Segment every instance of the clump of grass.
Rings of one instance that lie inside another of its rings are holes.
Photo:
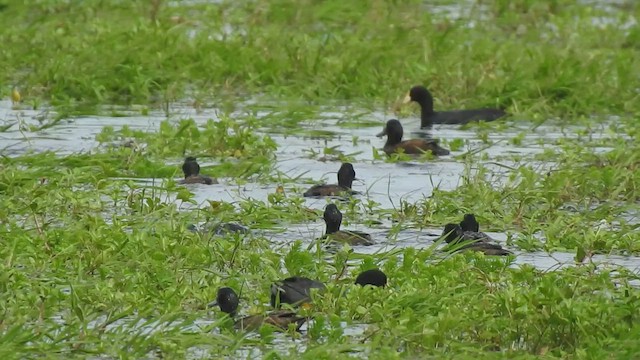
[[[220,158],[229,157],[241,158],[258,152],[265,155],[270,155],[276,148],[276,143],[267,136],[259,137],[252,132],[253,126],[241,124],[228,118],[224,118],[219,121],[208,120],[201,131],[193,119],[180,120],[176,123],[166,120],[161,123],[158,132],[137,131],[125,126],[116,131],[110,126],[105,127],[96,139],[102,143],[110,143],[116,141],[132,141],[131,147],[144,148],[147,154],[159,157],[165,157],[177,154],[202,154]]]
[[[95,112],[98,104],[169,103],[191,95],[200,105],[214,94],[266,94],[275,98],[343,99],[367,103],[381,100],[390,105],[412,84],[427,84],[436,96],[436,106],[440,108],[489,105],[502,105],[517,113],[566,115],[637,111],[634,80],[640,67],[634,49],[628,47],[626,38],[634,33],[612,23],[603,31],[593,23],[593,18],[613,16],[605,10],[572,3],[534,5],[522,1],[518,5],[490,2],[487,11],[479,9],[456,21],[440,18],[418,3],[353,2],[345,4],[307,1],[300,3],[287,0],[276,5],[263,1],[241,6],[229,1],[210,5],[181,3],[157,7],[152,11],[136,3],[126,4],[88,3],[75,6],[49,6],[47,2],[26,6],[15,4],[0,12],[6,35],[0,62],[5,70],[4,83],[21,85],[24,99],[42,99],[54,103],[61,112]]]

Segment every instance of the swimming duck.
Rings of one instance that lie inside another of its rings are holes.
[[[353,181],[354,181],[356,176],[352,163],[343,163],[340,168],[337,174],[338,184],[328,184],[316,185],[307,190],[303,195],[304,197],[325,196],[335,196],[343,194],[353,195],[358,193],[351,189]]]
[[[342,219],[342,214],[335,204],[328,204],[325,209],[323,217],[326,225],[326,230],[323,239],[328,239],[335,242],[342,242],[353,246],[358,245],[363,245],[367,246],[373,244],[371,235],[363,232],[347,230],[340,230]]]
[[[297,315],[295,312],[287,310],[277,310],[264,315],[251,315],[235,320],[234,325],[234,329],[241,330],[252,331],[258,329],[264,324],[271,325],[279,329],[287,330],[290,324],[295,324],[298,331],[307,319]],[[222,312],[227,313],[231,318],[235,318],[239,304],[239,299],[234,290],[228,287],[223,287],[218,290],[216,300],[208,305],[209,307],[218,306]]]
[[[207,176],[201,175],[199,174],[200,170],[200,166],[197,162],[195,157],[187,157],[182,165],[182,169],[185,177],[180,183],[183,184],[203,184],[210,185],[214,183],[213,179]]]
[[[488,108],[450,111],[442,111],[436,112],[433,108],[433,98],[430,92],[423,86],[413,86],[404,99],[403,103],[408,103],[412,101],[417,102],[421,108],[421,128],[426,128],[430,127],[434,124],[466,124],[473,121],[493,121],[507,114],[501,109]]]
[[[363,286],[368,285],[379,287],[385,287],[387,283],[387,277],[385,273],[378,269],[372,269],[361,272],[356,279],[355,284]]]
[[[447,244],[456,251],[477,251],[482,252],[487,255],[492,255],[503,256],[512,254],[511,252],[503,248],[500,245],[487,242],[491,240],[486,234],[472,231],[463,231],[462,227],[458,224],[449,223],[445,225],[442,236]]]
[[[271,287],[271,291],[270,302],[272,307],[277,308],[281,304],[301,305],[301,304],[311,302],[311,293],[312,289],[324,290],[326,287],[322,282],[304,277],[294,276],[275,282]]]
[[[388,154],[391,154],[398,151],[398,149],[402,149],[405,154],[420,154],[424,152],[431,151],[432,154],[438,156],[450,154],[449,150],[443,148],[438,144],[437,140],[415,139],[402,141],[403,133],[403,128],[400,122],[394,118],[386,122],[385,127],[381,133],[377,134],[377,137],[387,136],[387,140],[383,148],[384,152]]]

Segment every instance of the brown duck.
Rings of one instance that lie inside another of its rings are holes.
[[[346,243],[352,246],[359,245],[365,245],[363,246],[374,245],[370,234],[362,232],[349,230],[340,230],[342,219],[342,214],[334,203],[326,206],[323,217],[326,225],[326,231],[323,239],[327,239],[336,242]]]
[[[251,331],[257,330],[264,325],[269,325],[281,330],[287,330],[290,324],[294,324],[296,331],[306,322],[306,318],[297,315],[295,312],[287,310],[278,310],[262,315],[260,314],[243,317],[235,320],[234,327],[236,330]],[[223,287],[218,290],[216,300],[208,305],[209,307],[218,306],[222,312],[228,314],[231,318],[235,318],[239,304],[239,299],[234,290],[228,287]]]
[[[213,179],[207,176],[200,175],[200,167],[197,162],[195,157],[187,157],[184,162],[182,166],[183,173],[185,178],[179,183],[184,184],[203,184],[210,185],[217,182]]]
[[[386,124],[382,132],[376,135],[378,137],[387,136],[387,140],[383,148],[384,152],[389,155],[396,152],[403,152],[407,154],[421,154],[425,152],[430,152],[434,155],[438,156],[447,155],[450,153],[447,149],[440,147],[436,139],[414,139],[402,141],[403,133],[403,128],[400,122],[395,119],[390,119]]]
[[[340,168],[337,174],[338,184],[326,184],[316,185],[307,190],[303,195],[305,197],[330,196],[349,195],[357,194],[358,193],[352,190],[352,184],[355,179],[356,175],[355,171],[351,163],[343,163]]]

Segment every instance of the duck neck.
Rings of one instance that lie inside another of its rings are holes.
[[[423,100],[419,102],[419,104],[421,108],[421,127],[431,127],[433,123],[431,118],[434,114],[435,113],[433,109],[433,100],[431,99],[423,99]]]
[[[479,231],[479,224],[476,220],[471,218],[465,217],[461,223],[460,224],[462,231],[480,232]]]
[[[401,143],[403,135],[402,133],[388,133],[387,136],[387,140],[385,146],[385,147],[390,146],[394,146],[400,143]]]
[[[353,181],[353,179],[349,176],[341,176],[341,174],[338,174],[338,185],[344,188],[351,189]]]
[[[334,221],[336,220],[330,222],[326,222],[326,234],[332,234],[338,232],[340,229],[341,221]]]
[[[191,162],[185,162],[182,168],[186,179],[187,178],[191,176],[195,176],[199,175],[199,166],[197,163]]]

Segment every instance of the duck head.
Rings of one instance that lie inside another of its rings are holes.
[[[339,185],[347,188],[351,188],[356,176],[355,171],[351,163],[343,163],[339,170],[337,175],[338,179],[338,183]]]
[[[325,209],[323,216],[326,226],[326,234],[331,234],[336,232],[340,230],[342,219],[342,214],[339,210],[335,204],[328,204]]]
[[[460,226],[463,232],[464,231],[479,232],[479,224],[477,220],[476,219],[474,214],[465,214],[462,221],[460,222]]]
[[[424,86],[419,85],[412,87],[405,97],[403,103],[416,102],[421,106],[423,112],[429,113],[433,113],[433,98],[430,92]]]
[[[224,287],[219,289],[217,293],[216,300],[208,305],[208,307],[220,306],[219,307],[221,311],[228,314],[233,317],[236,313],[239,305],[239,299],[237,295],[234,290],[228,287]]]
[[[400,122],[396,119],[392,119],[387,121],[383,130],[383,131],[375,136],[380,137],[387,136],[388,140],[386,141],[389,143],[396,144],[401,142],[403,135],[403,128]]]
[[[196,176],[199,175],[200,167],[198,163],[197,162],[195,157],[187,157],[184,162],[182,166],[182,169],[184,173],[185,178],[192,176]]]

